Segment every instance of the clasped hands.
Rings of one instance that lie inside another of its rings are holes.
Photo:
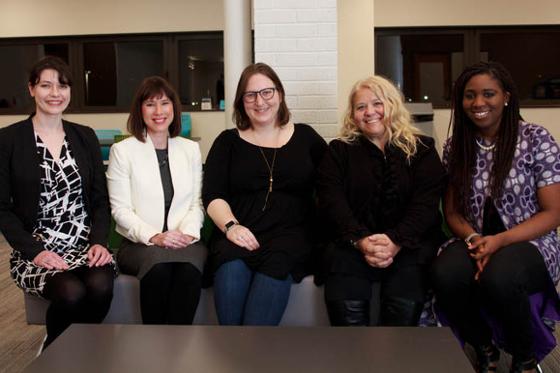
[[[470,256],[475,259],[478,271],[475,275],[475,280],[478,280],[486,265],[490,259],[493,253],[495,253],[499,248],[503,246],[502,240],[499,235],[489,235],[487,236],[475,236],[467,247]]]
[[[392,242],[392,240],[385,234],[373,234],[359,240],[356,245],[359,250],[363,253],[365,259],[370,266],[380,268],[385,268],[392,264],[395,256],[397,255],[401,248],[401,247]]]
[[[68,265],[62,257],[56,253],[48,250],[43,250],[33,259],[33,263],[37,266],[51,270],[56,270],[65,271],[69,269]],[[101,267],[111,262],[112,258],[111,253],[106,248],[99,244],[93,244],[88,250],[87,255],[89,267]]]
[[[174,250],[178,249],[183,248],[191,244],[195,237],[183,233],[177,230],[170,230],[165,232],[159,233],[150,238],[150,242],[158,246]]]

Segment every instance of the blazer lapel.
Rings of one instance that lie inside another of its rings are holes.
[[[21,163],[23,166],[20,170],[24,173],[29,173],[29,175],[33,175],[34,183],[30,185],[29,196],[31,200],[30,206],[37,208],[39,201],[41,178],[40,164],[41,160],[37,152],[37,148],[35,139],[35,135],[32,122],[31,117],[22,125],[22,133],[17,140],[20,144],[19,149],[16,150],[21,158]]]

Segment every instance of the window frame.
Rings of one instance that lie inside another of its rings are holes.
[[[178,56],[179,42],[186,40],[221,39],[223,44],[223,29],[213,31],[205,31],[169,33],[122,34],[90,35],[76,36],[78,35],[43,37],[29,37],[0,39],[0,47],[23,45],[29,46],[45,44],[68,44],[68,60],[73,79],[72,96],[70,104],[65,112],[70,114],[111,113],[129,113],[130,103],[126,106],[108,105],[85,105],[84,76],[85,72],[84,59],[84,44],[91,42],[110,42],[114,43],[125,42],[140,42],[161,41],[163,53],[161,76],[167,79],[180,95]],[[14,115],[29,114],[29,108],[0,108],[0,115]],[[199,109],[194,109],[190,106],[182,105],[181,111],[195,112],[204,111]],[[214,109],[205,111],[222,111],[224,110]]]
[[[481,35],[489,33],[498,33],[503,34],[519,32],[528,33],[540,33],[544,32],[557,33],[560,41],[560,25],[536,25],[502,26],[483,25],[479,26],[439,26],[417,27],[374,27],[375,45],[375,56],[379,56],[381,52],[378,48],[379,44],[377,41],[379,36],[398,36],[403,34],[416,35],[438,34],[442,35],[447,34],[463,34],[463,61],[465,67],[480,61],[481,43]],[[553,108],[560,107],[560,100],[549,100],[521,99],[519,104],[523,108]],[[445,104],[436,103],[432,104],[435,109],[448,109],[451,105],[451,101]]]

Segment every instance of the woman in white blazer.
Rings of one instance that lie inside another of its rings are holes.
[[[125,238],[116,256],[121,272],[140,278],[140,296],[142,317],[145,324],[191,324],[199,301],[201,285],[201,272],[206,255],[206,249],[199,241],[204,216],[200,198],[202,164],[198,143],[180,137],[180,104],[177,93],[162,77],[149,77],[142,82],[135,95],[127,124],[131,137],[113,145],[111,149],[107,176],[112,215],[116,222],[116,230]]]

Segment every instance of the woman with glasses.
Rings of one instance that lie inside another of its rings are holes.
[[[311,253],[311,241],[309,225],[313,204],[312,196],[316,168],[327,146],[324,141],[309,125],[292,123],[285,101],[284,89],[276,73],[266,64],[259,63],[248,66],[242,73],[235,97],[233,118],[237,128],[226,130],[217,137],[208,155],[204,174],[203,201],[209,215],[217,227],[210,242],[208,264],[208,273],[213,277],[215,301],[219,322],[226,325],[276,325],[280,322],[288,300],[292,282],[299,282],[306,274],[306,263]]]

